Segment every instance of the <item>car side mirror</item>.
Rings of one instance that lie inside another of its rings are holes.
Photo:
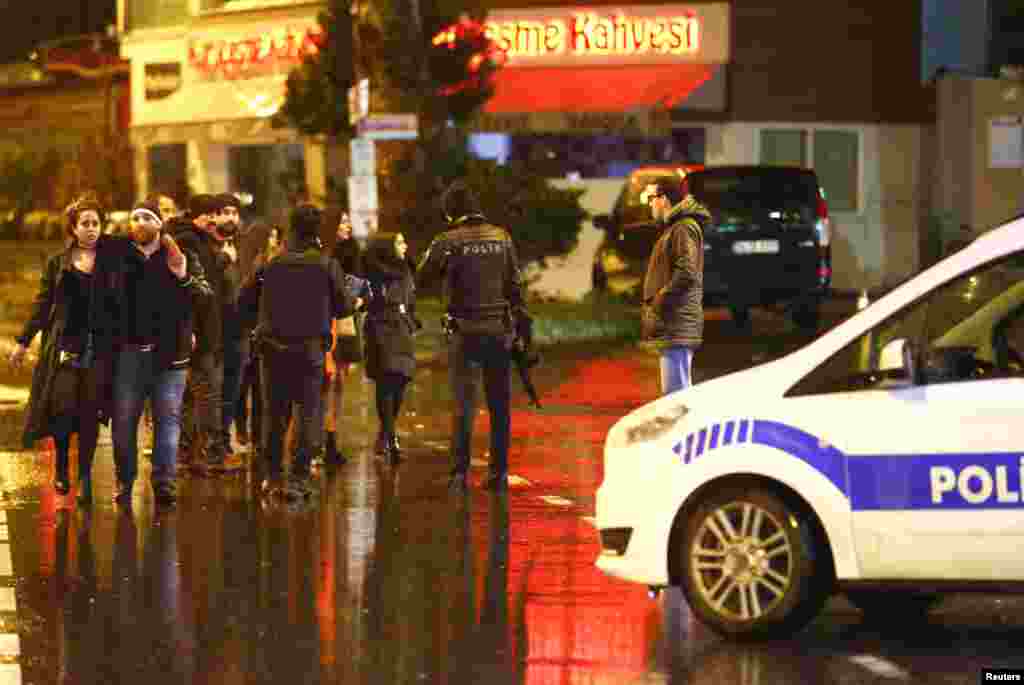
[[[611,226],[611,216],[608,214],[598,214],[593,217],[592,222],[595,227],[601,230],[607,231]]]

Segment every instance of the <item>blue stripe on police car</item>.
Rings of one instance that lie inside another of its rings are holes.
[[[819,472],[846,496],[854,511],[891,510],[954,509],[974,510],[981,509],[1016,508],[1024,507],[1024,455],[1020,452],[1004,453],[847,455],[813,435],[791,426],[777,422],[757,420],[733,420],[702,428],[689,434],[672,448],[686,465],[718,448],[748,442],[775,448],[803,461]]]

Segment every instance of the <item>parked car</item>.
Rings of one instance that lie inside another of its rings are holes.
[[[1024,591],[1024,458],[1024,249],[1024,219],[1018,219],[985,235],[901,285],[806,346],[775,361],[693,386],[643,406],[614,424],[605,439],[604,478],[596,497],[596,523],[603,551],[595,564],[609,575],[654,587],[680,585],[696,617],[720,633],[739,638],[766,638],[790,634],[814,618],[830,595],[840,591],[866,612],[905,619],[923,615],[946,591]]]
[[[797,325],[813,329],[818,326],[820,302],[831,284],[831,232],[827,203],[814,172],[809,169],[765,166],[681,166],[645,167],[634,172],[625,184],[611,213],[595,217],[594,224],[605,231],[605,238],[594,259],[592,286],[621,292],[641,283],[648,258],[661,229],[651,219],[649,209],[640,202],[640,194],[648,182],[686,176],[691,193],[711,211],[712,221],[706,232],[704,288],[706,302],[728,304],[738,325],[748,326],[751,306],[785,304]]]

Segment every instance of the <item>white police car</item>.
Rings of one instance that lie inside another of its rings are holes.
[[[606,437],[604,480],[597,494],[596,519],[603,548],[596,565],[610,575],[655,587],[680,584],[698,618],[722,633],[738,637],[771,637],[794,631],[812,619],[832,592],[842,591],[863,610],[922,611],[943,591],[1024,587],[1024,218],[994,230],[905,283],[804,348],[773,362],[703,383],[648,404],[619,420]]]

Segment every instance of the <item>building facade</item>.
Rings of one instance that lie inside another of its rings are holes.
[[[491,0],[486,26],[509,56],[497,77],[495,94],[475,124],[471,141],[478,154],[509,163],[525,163],[563,184],[584,186],[583,204],[594,214],[609,211],[622,179],[637,165],[669,161],[712,164],[795,164],[815,168],[825,190],[833,220],[833,285],[842,290],[884,287],[916,271],[921,263],[921,237],[932,213],[936,100],[933,88],[922,79],[924,17],[921,0],[892,3],[850,3],[845,0],[693,0],[681,3],[533,0]],[[122,55],[131,60],[133,87],[131,136],[136,148],[136,178],[140,191],[178,187],[185,178],[190,192],[249,190],[262,214],[287,204],[289,183],[322,195],[327,185],[323,149],[289,130],[271,128],[270,117],[283,102],[285,76],[315,44],[320,2],[273,0],[121,0]],[[580,268],[568,295],[589,289],[589,255],[578,254],[569,259]],[[588,224],[580,241],[581,252],[596,244],[596,230]]]
[[[308,54],[316,52],[321,30],[316,20],[324,2],[211,0],[122,0],[119,12],[123,56],[131,61],[133,84],[131,137],[136,150],[136,177],[140,192],[160,191],[183,195],[199,192],[251,192],[255,214],[271,220],[283,220],[288,204],[299,195],[324,195],[326,186],[321,145],[299,137],[294,130],[272,128],[270,119],[284,101],[286,75]]]

